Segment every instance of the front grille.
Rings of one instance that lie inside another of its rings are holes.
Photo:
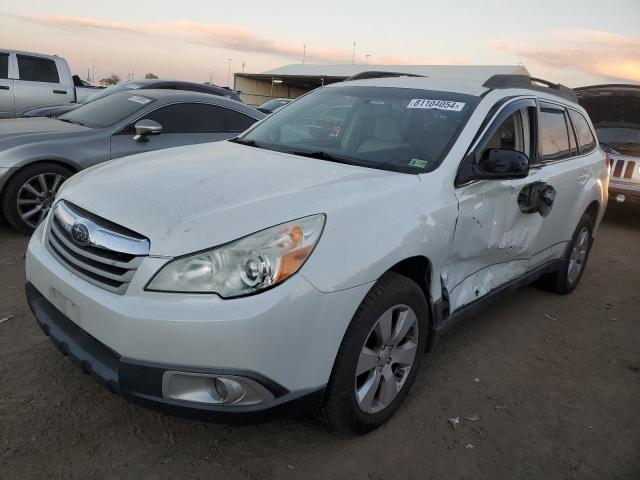
[[[634,170],[636,166],[636,162],[631,160],[617,159],[619,160],[613,160],[612,165],[612,177],[630,179],[633,177]]]
[[[65,201],[61,201],[53,208],[46,235],[47,247],[54,257],[65,267],[83,279],[113,293],[122,294],[126,291],[138,267],[149,251],[149,243],[146,238],[87,212]],[[81,225],[88,234],[86,238],[74,238],[74,226]]]

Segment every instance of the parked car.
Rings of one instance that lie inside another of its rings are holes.
[[[100,88],[83,86],[83,82],[76,76],[72,75],[66,60],[61,57],[36,53],[7,50],[0,50],[0,118],[9,118],[20,116],[23,111],[37,105],[68,104],[81,101],[88,96],[96,92]]]
[[[122,91],[142,89],[167,89],[188,91],[206,93],[220,96],[241,102],[243,102],[237,92],[213,85],[179,81],[152,79],[146,79],[137,81],[123,82],[111,86],[101,90],[89,96],[79,103],[74,104],[54,105],[34,107],[23,112],[21,117],[56,117],[94,100]]]
[[[613,84],[583,87],[575,90],[581,104],[589,114],[594,124],[599,142],[608,153],[610,158],[611,176],[609,187],[609,195],[620,203],[627,201],[636,203],[640,202],[640,85]]]
[[[257,107],[257,109],[266,114],[270,114],[288,104],[293,100],[285,98],[275,98],[277,99],[272,99],[264,103]]]
[[[0,121],[0,202],[4,218],[18,230],[30,233],[46,215],[61,184],[77,171],[105,161],[142,152],[184,145],[218,141],[236,136],[266,115],[241,103],[221,97],[202,93],[167,90],[137,90],[120,92],[93,101],[55,119],[45,118],[12,119]]]
[[[235,140],[148,153],[81,172],[64,184],[45,223],[32,236],[26,258],[27,297],[36,318],[53,343],[114,391],[127,399],[171,413],[224,422],[258,421],[298,409],[317,408],[332,430],[361,433],[383,424],[398,408],[414,382],[425,350],[431,348],[440,334],[500,295],[535,280],[551,291],[566,295],[578,285],[607,202],[608,171],[604,153],[594,140],[592,124],[571,90],[552,83],[545,87],[527,77],[499,75],[482,82],[454,79],[405,77],[370,79],[338,83],[316,90],[261,121]],[[319,135],[309,115],[317,111],[323,125],[333,107],[338,124]],[[570,122],[589,135],[575,136]]]

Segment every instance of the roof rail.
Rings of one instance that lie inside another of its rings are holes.
[[[378,71],[365,71],[353,75],[347,78],[345,81],[358,80],[378,78],[398,77],[402,76],[415,77],[425,77],[422,75],[417,74],[402,72]]]
[[[491,89],[520,88],[538,91],[556,95],[573,102],[578,103],[578,99],[574,91],[570,88],[561,84],[554,83],[541,79],[524,75],[497,74],[489,78],[482,86]]]

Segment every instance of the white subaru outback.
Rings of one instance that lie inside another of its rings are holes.
[[[171,413],[222,422],[253,422],[301,409],[316,409],[333,430],[362,433],[386,422],[407,395],[424,355],[443,331],[501,294],[536,280],[547,289],[562,294],[570,293],[581,280],[594,235],[607,203],[608,172],[604,152],[598,147],[590,120],[570,89],[520,76],[494,76],[484,82],[400,76],[348,81],[315,90],[265,119],[233,141],[176,148],[129,157],[83,171],[64,184],[49,215],[30,240],[26,264],[28,301],[38,322],[57,347],[112,390],[127,399]]]

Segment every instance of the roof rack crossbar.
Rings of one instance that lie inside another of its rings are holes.
[[[379,78],[398,77],[402,76],[415,77],[424,77],[424,75],[417,74],[404,72],[378,71],[363,71],[348,77],[345,81],[359,80],[368,79]]]
[[[491,89],[520,88],[543,92],[559,96],[563,98],[577,103],[578,101],[576,94],[572,89],[564,85],[525,75],[496,74],[489,78],[482,86]]]

